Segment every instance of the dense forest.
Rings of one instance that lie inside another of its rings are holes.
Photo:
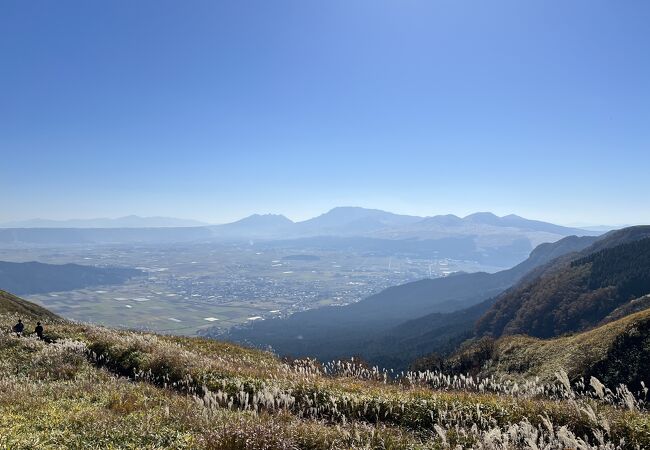
[[[624,244],[614,248],[603,250],[572,262],[571,266],[576,267],[591,264],[590,275],[588,281],[588,288],[594,290],[616,285],[619,296],[629,299],[637,298],[650,292],[650,273],[648,269],[650,265],[650,238]]]
[[[650,292],[650,238],[640,240],[601,250],[548,271],[539,277],[504,293],[490,310],[477,322],[477,331],[479,335],[526,334],[537,337],[545,338],[586,329],[597,324],[618,307]]]

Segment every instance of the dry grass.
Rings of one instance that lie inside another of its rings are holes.
[[[410,373],[392,380],[383,372],[346,363],[323,366],[307,361],[285,363],[270,354],[210,340],[168,337],[60,322],[48,324],[48,333],[57,337],[57,343],[49,345],[32,338],[19,338],[7,333],[0,334],[0,448],[122,448],[311,449],[352,448],[414,449],[463,448],[505,449],[514,448],[582,449],[650,448],[650,417],[633,402],[625,404],[625,395],[583,396],[562,386],[516,385],[495,379],[481,380],[430,373]],[[0,316],[0,329],[7,329],[17,316]]]
[[[650,321],[650,310],[645,310],[582,333],[553,339],[543,340],[520,335],[505,337],[497,341],[497,349],[494,365],[488,368],[484,373],[510,373],[525,372],[526,376],[537,376],[543,380],[552,380],[558,370],[565,370],[571,378],[577,377],[588,368],[593,366],[604,359],[616,338],[634,327],[641,321]]]

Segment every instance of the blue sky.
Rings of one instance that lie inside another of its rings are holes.
[[[566,223],[650,223],[650,1],[469,1],[355,0],[301,1],[40,1],[4,0],[0,5],[0,220],[162,214],[220,223],[256,212],[281,212],[294,219],[306,218],[338,205],[356,205],[424,215],[494,211]]]

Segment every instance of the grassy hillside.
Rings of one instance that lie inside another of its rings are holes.
[[[0,314],[9,315],[9,314],[19,316],[23,318],[40,318],[46,320],[57,320],[60,318],[43,307],[27,301],[7,292],[0,290]]]
[[[408,373],[392,379],[385,373],[344,362],[323,366],[310,361],[283,362],[274,355],[216,341],[120,331],[62,321],[47,322],[46,333],[56,342],[50,345],[30,337],[17,337],[6,331],[0,331],[0,448],[22,449],[129,448],[285,449],[387,449],[498,448],[530,448],[533,442],[538,448],[629,449],[650,447],[650,416],[644,409],[644,403],[631,400],[625,392],[598,396],[596,391],[579,393],[561,383],[547,386],[528,384],[515,389],[512,383],[445,376],[435,373]],[[7,330],[17,317],[14,305],[0,313],[0,330]],[[39,317],[37,312],[28,318],[27,328]]]
[[[467,345],[447,361],[447,368],[453,370],[479,372],[481,376],[502,375],[507,374],[512,377],[537,377],[547,381],[553,379],[558,371],[565,370],[571,379],[595,376],[613,386],[623,383],[636,390],[642,389],[641,382],[647,380],[650,374],[650,309],[646,309],[600,326],[585,332],[552,339],[540,339],[523,335],[505,336],[495,341],[490,339],[482,339]]]

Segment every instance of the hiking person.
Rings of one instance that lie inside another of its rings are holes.
[[[40,340],[44,340],[44,333],[43,335],[44,330],[43,325],[42,327],[41,322],[37,322],[37,324],[35,328],[35,332],[38,337]]]
[[[21,319],[18,319],[18,323],[15,324],[13,328],[13,331],[19,336],[21,336],[23,332],[24,328],[24,324],[23,324]]]

